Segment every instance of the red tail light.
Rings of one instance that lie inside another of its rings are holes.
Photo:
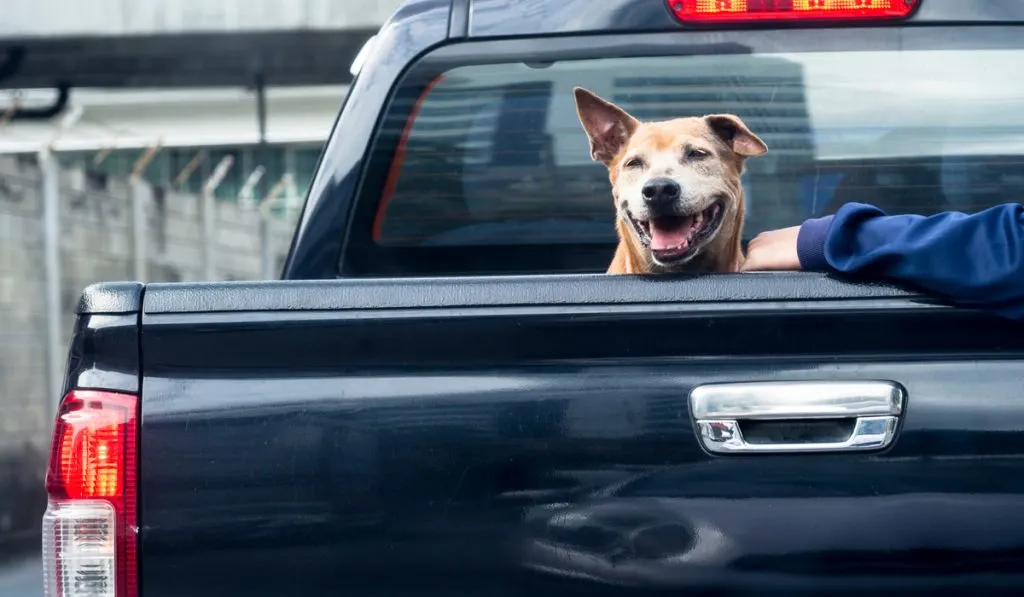
[[[711,23],[718,22],[815,20],[861,20],[894,19],[908,17],[920,0],[668,0],[668,7],[682,21]]]
[[[56,420],[46,484],[49,500],[43,523],[44,580],[47,597],[138,597],[137,572],[137,398],[132,395],[100,391],[72,391],[63,399]]]

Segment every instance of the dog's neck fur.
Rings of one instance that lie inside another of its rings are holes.
[[[669,266],[658,265],[651,260],[650,253],[639,242],[629,223],[621,217],[617,217],[616,226],[619,242],[615,258],[611,269],[626,273],[639,274],[651,274],[701,272],[737,272],[744,261],[741,242],[745,210],[745,200],[742,187],[738,189],[736,213],[723,220],[722,226],[713,242],[704,247],[702,251],[684,264]]]

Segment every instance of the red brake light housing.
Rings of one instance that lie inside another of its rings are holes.
[[[137,458],[138,450],[137,419],[138,399],[134,395],[112,392],[79,390],[68,393],[62,401],[56,419],[46,485],[49,501],[43,524],[44,583],[47,597],[101,596],[106,597],[137,597]]]
[[[754,22],[775,21],[828,20],[866,21],[884,19],[902,19],[910,15],[921,0],[667,0],[668,7],[678,19],[685,22],[700,23]]]

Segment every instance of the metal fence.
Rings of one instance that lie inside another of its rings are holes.
[[[277,277],[289,246],[296,209],[282,209],[277,197],[287,180],[275,184],[266,196],[236,203],[215,200],[216,183],[231,164],[224,162],[196,195],[148,185],[139,175],[114,181],[81,168],[63,168],[51,154],[0,157],[0,413],[0,496],[0,543],[20,526],[19,518],[6,511],[5,502],[23,509],[18,487],[39,492],[54,412],[58,401],[77,299],[83,288],[94,282],[115,280],[182,281],[266,279]]]

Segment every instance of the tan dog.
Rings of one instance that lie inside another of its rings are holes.
[[[574,91],[578,116],[589,138],[592,158],[608,167],[617,214],[616,225],[619,241],[614,258],[608,270],[609,274],[698,271],[705,272],[735,272],[743,262],[741,238],[745,207],[741,178],[746,158],[764,154],[768,148],[737,116],[724,114],[656,122],[640,122],[620,108],[585,89],[577,87]]]

